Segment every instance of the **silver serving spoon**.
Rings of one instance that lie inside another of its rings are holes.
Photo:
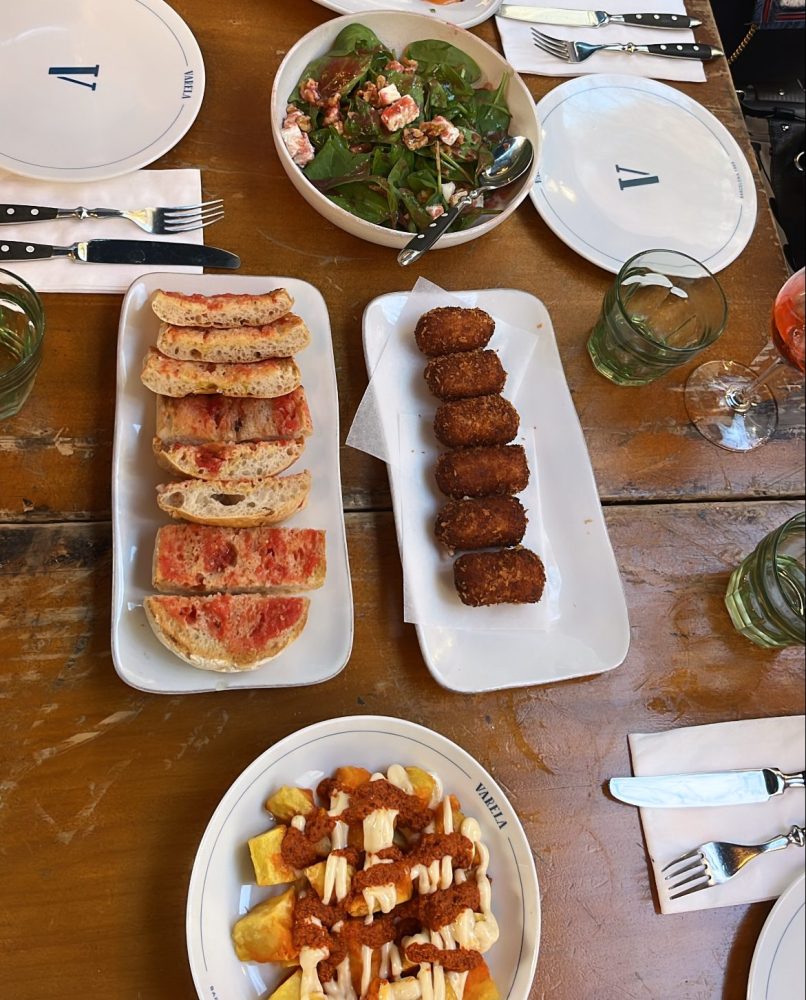
[[[529,170],[534,158],[534,150],[530,140],[522,136],[513,136],[506,139],[492,150],[493,160],[479,175],[479,185],[462,198],[446,213],[434,220],[423,233],[417,234],[399,254],[397,260],[401,265],[406,266],[417,260],[430,250],[455,221],[463,210],[468,207],[484,192],[501,188],[520,178]]]

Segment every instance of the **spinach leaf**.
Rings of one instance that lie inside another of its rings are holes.
[[[477,63],[468,55],[449,43],[433,39],[427,39],[411,43],[404,52],[405,57],[418,61],[420,73],[426,67],[455,67],[462,72],[464,80],[470,83],[476,82],[481,76],[481,71]]]
[[[476,107],[477,107],[475,123],[478,131],[482,136],[503,136],[507,130],[511,117],[505,98],[505,94],[509,79],[509,74],[504,74],[496,91],[480,90],[475,92]]]
[[[330,56],[345,55],[358,52],[367,52],[371,53],[380,52],[392,58],[391,52],[387,50],[381,41],[372,30],[361,24],[355,23],[346,26],[337,36],[329,52]]]
[[[364,183],[352,183],[339,188],[338,192],[329,194],[330,200],[352,214],[377,225],[383,225],[394,224],[396,212],[390,209],[389,199],[385,191],[376,190]]]
[[[312,161],[305,167],[303,171],[308,179],[315,182],[353,176],[368,166],[370,155],[351,153],[343,137],[332,131],[330,137]]]

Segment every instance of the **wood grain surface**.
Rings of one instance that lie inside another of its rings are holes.
[[[626,663],[606,675],[542,687],[466,697],[442,690],[428,674],[412,627],[402,622],[401,573],[384,466],[346,447],[342,449],[342,481],[355,603],[356,630],[352,658],[339,678],[312,690],[234,691],[179,697],[139,693],[117,678],[110,656],[111,547],[110,484],[119,295],[48,295],[45,359],[33,394],[19,416],[0,425],[0,795],[2,996],[14,1000],[189,1000],[196,995],[187,965],[184,930],[186,890],[197,845],[216,804],[243,768],[273,742],[321,719],[352,714],[399,715],[442,732],[479,759],[507,791],[533,845],[543,897],[543,934],[532,1000],[744,1000],[751,958],[769,903],[661,917],[656,909],[637,811],[607,798],[602,785],[611,775],[630,773],[627,733],[804,711],[803,650],[761,651],[733,631],[722,599],[730,571],[764,534],[803,507],[803,388],[780,391],[783,425],[762,451],[739,457],[709,446],[688,424],[681,395],[686,369],[644,389],[616,389],[593,371],[584,344],[611,277],[575,255],[550,233],[529,202],[486,239],[428,256],[416,272],[399,269],[392,252],[357,240],[322,220],[293,189],[275,154],[268,126],[269,95],[276,67],[297,38],[333,15],[309,0],[284,5],[275,0],[170,0],[199,40],[207,67],[207,89],[199,120],[157,167],[202,167],[204,196],[225,198],[227,219],[207,232],[207,242],[240,253],[243,273],[303,277],[320,287],[330,310],[340,395],[342,442],[367,382],[361,343],[361,314],[374,295],[409,289],[419,273],[451,290],[514,286],[539,296],[550,310],[568,380],[587,440],[624,584],[633,631]],[[787,272],[761,186],[758,224],[747,250],[720,275],[731,309],[728,329],[705,356],[752,360],[767,343],[770,305]],[[717,113],[753,161],[725,61],[707,64],[708,83],[679,87]],[[690,0],[689,12],[704,19],[697,40],[719,43],[707,0]],[[557,79],[526,77],[536,98],[558,85]],[[490,21],[473,32],[500,48]]]

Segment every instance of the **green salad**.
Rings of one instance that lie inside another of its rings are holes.
[[[374,224],[409,232],[421,231],[463,194],[475,188],[479,172],[492,161],[492,148],[507,136],[511,116],[505,98],[510,74],[504,74],[496,87],[476,87],[482,71],[472,58],[448,42],[430,39],[411,43],[398,59],[368,27],[353,23],[340,32],[329,52],[308,64],[289,100],[281,131],[286,148],[309,181],[333,202],[354,215]],[[480,199],[457,220],[456,229],[471,226],[481,214],[494,214]]]

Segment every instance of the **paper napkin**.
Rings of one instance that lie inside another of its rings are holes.
[[[671,901],[661,871],[664,866],[703,843],[714,840],[752,845],[763,842],[806,822],[806,797],[802,789],[791,789],[763,803],[713,808],[641,808],[640,815],[647,847],[653,867],[662,913],[677,913],[777,898],[804,869],[805,851],[795,845],[754,860],[730,881]],[[635,776],[777,767],[790,773],[803,770],[806,763],[806,733],[803,715],[733,722],[678,729],[656,734],[630,734],[629,741]]]
[[[112,179],[69,184],[24,178],[0,170],[0,203],[34,205],[59,208],[104,207],[131,209],[146,207],[195,205],[201,202],[201,173],[196,169],[142,170]],[[40,292],[82,292],[121,293],[141,275],[157,270],[173,273],[202,273],[201,267],[175,267],[147,265],[86,264],[63,259],[29,262],[9,262],[5,267],[25,280]],[[127,220],[90,220],[66,219],[23,224],[0,225],[0,238],[63,246],[95,238],[106,238],[182,242],[203,245],[203,230],[174,235],[157,236],[146,233]]]
[[[459,601],[453,583],[453,556],[441,552],[432,533],[437,510],[446,500],[435,487],[433,472],[438,455],[445,449],[433,435],[433,421],[438,401],[429,393],[423,375],[426,359],[416,348],[413,333],[418,317],[432,308],[448,305],[474,307],[475,296],[456,296],[421,278],[409,296],[380,356],[347,437],[347,445],[369,453],[393,466],[394,505],[404,573],[404,620],[411,623],[456,629],[545,631],[559,616],[560,574],[542,520],[533,428],[522,428],[515,442],[525,446],[531,479],[521,498],[529,518],[524,544],[540,554],[548,579],[541,601],[534,605],[506,605],[469,609]],[[517,407],[523,376],[536,345],[535,333],[519,329],[496,318],[496,329],[489,346],[497,351],[508,377],[503,394]]]
[[[552,76],[574,76],[593,73],[622,74],[677,81],[704,82],[706,78],[703,63],[698,60],[680,60],[637,53],[606,52],[596,53],[580,64],[567,63],[544,52],[534,45],[531,31],[533,27],[545,34],[561,39],[597,44],[619,42],[643,44],[695,42],[694,31],[655,29],[616,24],[595,28],[534,24],[496,16],[505,56],[517,72]],[[610,14],[638,12],[686,14],[684,0],[609,0],[605,7]],[[579,0],[511,0],[521,5],[577,9],[585,7]]]

